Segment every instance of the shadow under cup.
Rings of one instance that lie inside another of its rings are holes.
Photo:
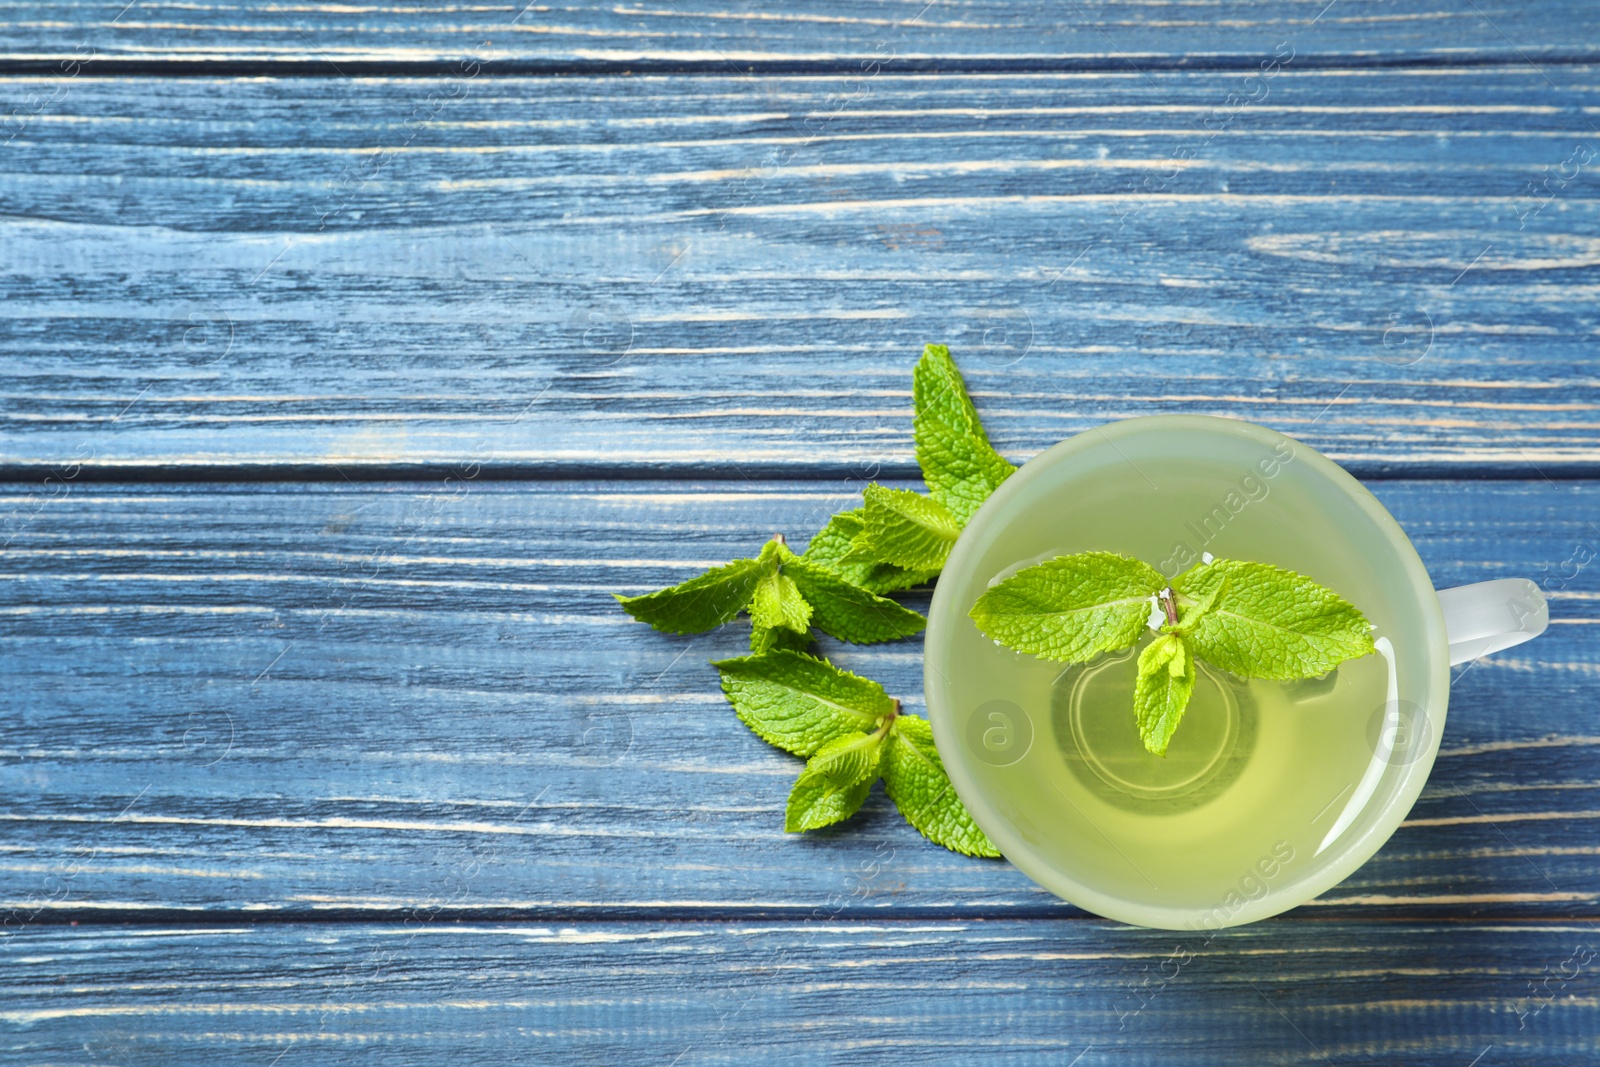
[[[1447,704],[1448,654],[1442,614],[1426,571],[1400,528],[1370,493],[1339,467],[1306,446],[1258,425],[1210,417],[1174,416],[1126,420],[1078,435],[1034,458],[1000,488],[967,525],[938,582],[927,634],[924,684],[936,740],[957,791],[987,835],[1027,875],[1072,903],[1116,920],[1175,929],[1229,926],[1259,919],[1305,902],[1346,877],[1388,839],[1420,792],[1438,747]],[[1193,698],[1164,759],[1144,752],[1133,721],[1134,649],[1078,666],[1049,663],[999,647],[978,631],[967,612],[991,583],[1043,559],[1088,550],[1107,550],[1140,558],[1171,577],[1209,554],[1287,567],[1330,587],[1365,613],[1385,654],[1346,662],[1325,678],[1291,682],[1247,681],[1202,665]]]

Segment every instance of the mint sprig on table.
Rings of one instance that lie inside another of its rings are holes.
[[[873,484],[864,489],[864,507],[835,515],[808,547],[807,554],[880,593],[910,587],[936,577],[963,527],[991,493],[1017,469],[993,449],[947,346],[928,345],[913,374],[915,453],[929,491],[927,495]]]
[[[722,675],[722,686],[740,719],[765,741],[809,760],[790,793],[784,829],[799,832],[836,823],[856,813],[880,776],[892,801],[913,825],[933,841],[969,855],[993,856],[999,853],[977,827],[950,786],[926,720],[905,713],[878,683],[838,669],[821,659],[784,649],[715,663]]]
[[[1094,551],[1062,556],[1021,570],[986,590],[969,612],[980,631],[1005,647],[1056,662],[1078,663],[1137,644],[1157,609],[1162,617],[1155,639],[1140,652],[1132,701],[1139,734],[1147,751],[1164,756],[1195,688],[1197,659],[1244,678],[1284,680],[1321,677],[1345,661],[1375,652],[1371,626],[1361,612],[1327,588],[1299,574],[1267,564],[1219,559],[1195,565],[1169,582],[1145,562],[1108,552]]]
[[[616,597],[628,614],[662,631],[681,634],[703,632],[732,620],[743,609],[752,621],[751,649],[758,652],[774,647],[802,647],[809,643],[812,626],[849,643],[871,643],[909,636],[926,627],[925,617],[842,577],[827,567],[791,552],[782,535],[774,535],[755,558],[735,560],[675,586],[637,597]]]
[[[930,840],[966,855],[994,857],[1000,853],[975,824],[948,780],[926,719],[905,713],[881,686],[808,653],[816,630],[854,645],[904,638],[924,629],[927,619],[884,595],[926,583],[937,576],[962,527],[991,492],[1016,469],[993,450],[947,347],[928,345],[916,368],[913,385],[916,454],[930,492],[926,495],[872,484],[864,489],[862,506],[833,515],[798,556],[777,534],[753,557],[733,560],[664,590],[616,599],[631,616],[667,633],[700,633],[728,623],[744,612],[751,618],[750,656],[717,662],[725,694],[741,720],[765,741],[807,760],[786,804],[785,830],[799,832],[836,824],[859,811],[877,780],[906,819]]]

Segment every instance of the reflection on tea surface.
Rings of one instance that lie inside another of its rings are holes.
[[[1246,685],[1224,673],[1199,664],[1196,685],[1182,723],[1163,758],[1150,755],[1140,740],[1130,700],[1136,674],[1136,654],[1131,649],[1088,665],[1073,665],[1059,675],[1052,690],[1052,723],[1060,756],[1078,782],[1104,801],[1126,810],[1153,816],[1170,815],[1200,807],[1222,794],[1240,775],[1252,753],[1257,739],[1255,703]]]

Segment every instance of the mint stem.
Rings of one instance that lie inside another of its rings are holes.
[[[892,706],[888,714],[875,732],[874,736],[881,737],[886,736],[894,721],[900,713],[901,703],[898,698],[891,698]]]
[[[1177,625],[1178,617],[1173,590],[1169,585],[1158,596],[1159,601],[1164,610],[1168,625]]]

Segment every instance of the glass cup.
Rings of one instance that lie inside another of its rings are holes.
[[[1167,929],[1221,928],[1261,919],[1304,903],[1346,878],[1385,842],[1411,809],[1433,764],[1445,724],[1450,666],[1528,640],[1546,628],[1547,608],[1534,582],[1509,578],[1437,592],[1403,530],[1372,494],[1340,467],[1305,445],[1264,427],[1220,417],[1161,416],[1125,420],[1080,434],[1036,456],[999,488],[966,526],[937,583],[926,636],[925,692],[936,741],[955,788],[983,830],[1016,867],[1069,902],[1114,920]],[[997,646],[978,631],[967,613],[986,588],[1032,563],[1093,548],[1136,556],[1171,577],[1206,558],[1237,558],[1285,566],[1330,587],[1361,610],[1373,625],[1379,654],[1348,661],[1324,678],[1292,682],[1246,681],[1202,664],[1193,697],[1164,759],[1144,752],[1132,719],[1135,648],[1083,665],[1053,664]]]

